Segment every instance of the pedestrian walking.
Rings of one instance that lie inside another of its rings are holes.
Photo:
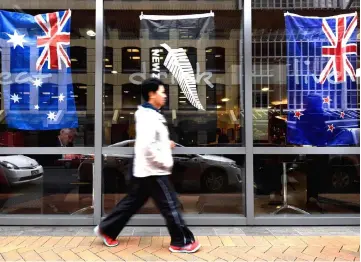
[[[169,177],[172,171],[173,165],[172,149],[175,147],[175,143],[169,139],[169,133],[166,121],[164,117],[160,112],[160,108],[165,104],[167,97],[165,93],[164,85],[162,81],[156,78],[152,78],[145,80],[142,84],[142,96],[146,102],[139,106],[135,114],[136,135],[135,142],[135,154],[133,164],[133,174],[131,179],[128,193],[116,206],[112,211],[94,230],[95,234],[103,240],[104,244],[110,247],[120,244],[116,239],[129,220],[146,202],[151,197],[160,211],[166,222],[167,228],[171,238],[169,250],[172,252],[189,253],[196,252],[200,247],[199,242],[195,240],[194,236],[185,223],[179,209],[177,195],[170,182]]]

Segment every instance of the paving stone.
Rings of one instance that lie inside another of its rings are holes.
[[[171,254],[168,249],[170,236],[160,236],[165,227],[142,227],[138,228],[130,227],[124,229],[130,232],[137,231],[135,236],[118,236],[120,243],[117,247],[111,248],[104,246],[100,238],[92,236],[80,236],[84,232],[90,231],[94,227],[85,227],[65,230],[61,227],[46,227],[36,231],[36,227],[17,227],[22,232],[22,236],[13,236],[14,230],[1,230],[9,235],[0,236],[0,261],[122,261],[239,261],[360,261],[360,235],[355,236],[353,231],[346,227],[296,227],[284,227],[285,234],[274,234],[282,231],[282,227],[238,227],[234,228],[228,227],[213,227],[191,228],[202,245],[201,249],[195,254]],[[52,232],[64,232],[63,236],[50,236]],[[34,232],[44,232],[47,236],[33,236]],[[234,235],[233,232],[246,232],[248,235]],[[293,232],[300,231],[301,235],[286,235]],[[210,231],[210,235],[200,235]],[[343,236],[338,230],[344,230]],[[331,234],[325,231],[331,229]],[[154,236],[147,236],[153,232]]]

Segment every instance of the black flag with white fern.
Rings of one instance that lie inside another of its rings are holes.
[[[186,15],[144,15],[143,12],[140,16],[141,33],[140,35],[142,50],[149,50],[149,60],[142,58],[145,61],[149,61],[149,76],[160,78],[167,83],[175,80],[185,97],[193,107],[199,110],[205,110],[197,91],[199,68],[197,61],[197,53],[191,55],[189,50],[208,44],[210,37],[214,32],[214,12],[209,13]]]

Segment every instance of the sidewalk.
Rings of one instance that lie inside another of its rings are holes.
[[[0,261],[139,261],[360,261],[360,246],[359,227],[221,227],[217,228],[207,227],[191,228],[203,246],[196,254],[173,254],[168,251],[169,237],[165,228],[155,227],[127,227],[119,237],[120,245],[113,248],[104,247],[99,238],[94,237],[92,233],[93,227],[31,227],[8,226],[0,228]]]

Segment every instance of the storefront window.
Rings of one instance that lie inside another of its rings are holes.
[[[320,2],[286,1],[270,2],[259,0],[253,2],[252,20],[252,57],[253,85],[252,89],[254,146],[334,146],[343,146],[352,147],[359,146],[359,115],[360,101],[359,96],[360,86],[358,81],[352,81],[348,74],[344,84],[337,84],[334,79],[332,71],[322,83],[321,72],[326,66],[328,57],[322,57],[316,46],[325,46],[329,45],[321,26],[312,28],[304,28],[310,36],[320,35],[316,40],[304,39],[301,33],[290,41],[287,37],[288,31],[289,36],[298,29],[289,27],[287,31],[284,13],[284,6],[290,13],[311,17],[324,17],[348,13],[353,13],[355,9],[334,12],[329,8],[341,8],[333,5],[337,2]],[[358,30],[356,26],[355,33],[349,40],[349,44],[359,44]],[[349,60],[357,70],[359,63],[359,57],[349,55]],[[274,17],[271,23],[268,17]]]
[[[360,155],[339,155],[255,155],[254,160],[255,215],[274,214],[333,214],[360,214]],[[295,208],[283,208],[285,202]],[[283,176],[284,172],[286,175],[285,180]]]
[[[0,193],[2,197],[0,199],[0,215],[4,214],[17,215],[31,214],[62,215],[70,215],[93,214],[92,203],[93,198],[92,193],[93,178],[92,173],[92,164],[87,165],[88,162],[93,163],[92,156],[73,154],[58,155],[54,154],[49,154],[45,155],[0,155]],[[85,172],[84,166],[89,169]],[[81,174],[78,170],[82,170]]]
[[[174,165],[173,172],[170,178],[179,196],[180,202],[180,207],[185,214],[244,214],[243,197],[245,182],[245,164],[243,155],[208,155],[190,154],[188,155],[181,154],[173,156],[174,160]],[[113,208],[115,204],[125,196],[131,174],[130,169],[132,165],[133,155],[122,154],[122,155],[111,154],[103,157],[103,206],[105,214],[109,213]],[[138,214],[156,214],[159,212],[157,208],[153,203],[151,199],[138,211]],[[87,162],[79,169],[80,174],[89,172],[91,163]],[[134,141],[126,141],[117,145],[120,147],[134,147]]]
[[[331,69],[325,71],[329,76],[322,82],[321,75],[330,60],[319,52],[331,44],[325,37],[321,26],[308,29],[304,27],[291,38],[290,34],[297,23],[286,23],[289,13],[299,16],[322,17],[359,14],[360,1],[252,0],[252,17],[252,21],[243,20],[243,1],[227,0],[176,0],[156,1],[148,0],[104,1],[104,24],[95,24],[96,0],[84,0],[80,5],[75,0],[67,1],[63,11],[58,11],[44,1],[36,5],[30,0],[0,1],[0,5],[0,30],[0,146],[5,151],[0,157],[0,215],[67,215],[71,219],[78,215],[94,215],[94,206],[101,202],[102,216],[108,214],[127,193],[134,155],[135,131],[135,113],[139,105],[145,102],[141,95],[141,82],[150,77],[159,77],[164,83],[167,100],[161,111],[167,121],[170,138],[176,142],[177,148],[173,155],[174,165],[170,178],[179,196],[181,210],[186,214],[206,214],[216,221],[220,214],[234,214],[238,216],[250,216],[251,225],[260,218],[294,215],[315,215],[355,217],[360,214],[360,156],[355,150],[359,147],[360,107],[360,78],[354,80],[349,77],[352,71],[346,61],[346,81],[337,84],[332,82],[343,74],[333,74]],[[54,19],[61,18],[69,22],[60,38],[56,54],[45,49],[51,40],[45,37],[51,22],[45,14],[49,14]],[[188,23],[166,21],[159,26],[154,20],[147,25],[140,17],[150,15],[168,16],[195,15],[208,12],[208,24],[198,20]],[[33,20],[35,15],[43,14],[33,24],[40,23],[34,31],[27,29],[10,15],[14,12]],[[101,152],[94,145],[94,137],[102,137],[101,168],[95,167],[94,152]],[[348,50],[360,54],[358,27],[350,38]],[[159,211],[150,199],[137,214],[158,214]],[[95,102],[100,100],[102,117],[96,121],[103,131],[95,134]],[[96,41],[101,35],[94,29],[103,26],[103,57],[99,59]],[[249,26],[251,21],[252,38],[243,39],[243,25]],[[348,62],[360,69],[360,58],[351,53]],[[245,141],[244,129],[253,127],[253,141]],[[11,151],[5,147],[28,147],[27,155],[18,150]],[[253,173],[246,174],[246,163],[253,163]],[[96,181],[102,181],[101,194],[93,183],[94,176]],[[2,21],[4,14],[13,26],[8,28]],[[252,53],[244,53],[246,44],[252,44]],[[245,101],[252,102],[252,111],[245,110]],[[58,152],[60,147],[89,147],[76,149],[61,148],[68,153]],[[97,86],[98,75],[102,74],[103,86]],[[244,75],[245,65],[252,69],[252,74]],[[96,88],[101,88],[102,95],[95,97]],[[255,214],[246,214],[248,204]],[[244,86],[248,81],[251,77],[253,86]],[[253,119],[245,123],[245,114]],[[50,147],[39,153],[38,147]],[[251,194],[244,189],[253,187]],[[95,71],[101,63],[103,70]],[[245,184],[253,178],[254,184]],[[336,34],[334,24],[331,33]],[[97,175],[93,170],[102,170]]]
[[[67,11],[55,11],[44,3],[40,9],[36,9],[29,1],[17,1],[13,2],[3,1],[0,5],[6,19],[12,27],[1,26],[0,34],[2,39],[1,50],[1,81],[0,130],[0,147],[55,147],[59,146],[90,147],[94,145],[94,119],[95,39],[93,34],[95,25],[95,1],[85,1],[88,10],[72,9],[73,5],[69,1],[69,6],[63,6]],[[41,46],[34,45],[37,36],[45,36],[47,13],[63,18],[64,24],[62,33],[69,33],[69,38],[58,39],[58,49],[46,53],[44,47],[47,43],[45,38]],[[27,20],[32,19],[37,15],[42,14],[40,25],[44,22],[45,26],[33,28],[29,25],[19,24],[19,20],[11,18],[14,13],[20,11],[14,10],[14,4],[21,9],[21,15],[28,16]],[[25,35],[22,44],[9,42],[11,34]],[[68,144],[63,137],[65,132],[72,142]]]
[[[104,146],[108,146],[112,143],[121,142],[123,138],[134,138],[134,113],[138,105],[144,102],[141,97],[140,85],[142,81],[154,74],[159,72],[160,78],[166,85],[167,103],[162,109],[168,123],[171,138],[185,146],[225,146],[232,144],[243,147],[244,121],[244,100],[243,76],[240,69],[241,63],[239,39],[242,35],[241,28],[241,12],[233,10],[223,11],[215,11],[214,25],[216,33],[211,32],[199,41],[196,28],[182,28],[175,30],[146,31],[140,27],[139,16],[141,12],[137,10],[122,10],[124,6],[114,10],[115,2],[105,2],[105,25],[107,38],[104,43],[108,47],[112,47],[114,51],[114,73],[104,75],[104,83],[113,85],[113,98],[107,101],[113,101],[113,113],[107,112],[104,118]],[[164,64],[168,52],[161,44],[169,41],[174,41],[174,48],[183,48],[185,52],[195,76],[196,82],[195,90],[203,109],[198,109],[184,93],[185,89],[180,86],[174,74],[168,70]],[[183,8],[160,12],[164,15],[174,15],[193,14],[192,8],[188,9]],[[131,32],[138,38],[126,39],[121,37],[119,32]],[[120,22],[117,17],[123,17],[125,22]],[[175,1],[169,1],[169,5],[177,4]],[[124,134],[116,134],[121,129]],[[109,110],[112,108],[103,101]],[[147,2],[150,6],[156,3]],[[220,32],[226,32],[223,36]]]

